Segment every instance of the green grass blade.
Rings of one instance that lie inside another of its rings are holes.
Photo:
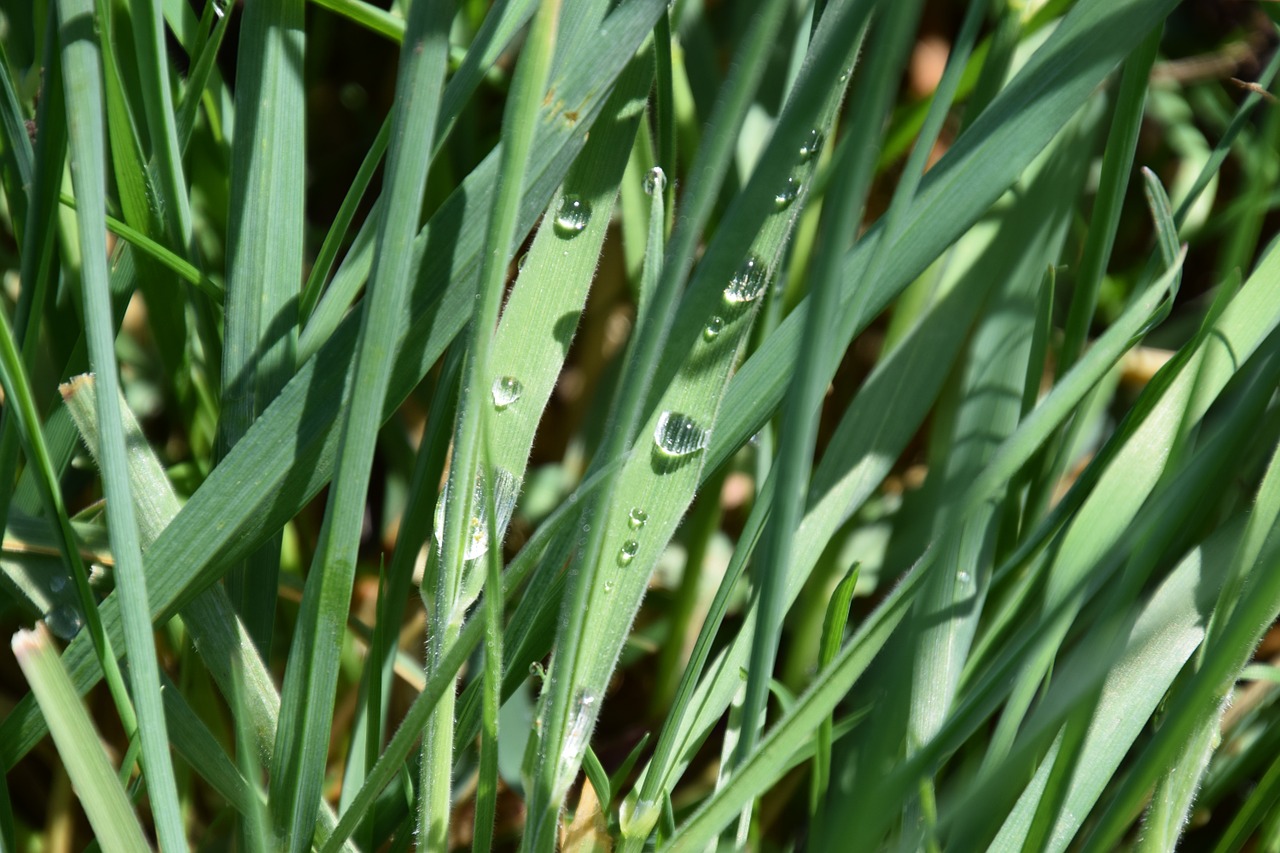
[[[41,628],[34,632],[22,631],[14,635],[12,643],[14,655],[46,714],[51,731],[67,772],[80,795],[80,800],[100,841],[106,849],[143,851],[150,849],[132,805],[106,757],[92,723],[59,659],[51,637],[45,629]]]
[[[545,102],[560,20],[560,0],[541,0],[512,81],[513,96],[503,113],[499,170],[478,279],[450,470],[449,489],[444,508],[443,540],[439,543],[438,577],[424,577],[424,587],[433,587],[433,605],[429,609],[427,672],[457,638],[466,609],[474,600],[466,574],[481,570],[470,562],[469,544],[477,534],[473,519],[486,516],[475,498],[496,505],[500,470],[482,458],[483,437],[492,418],[489,403],[504,404],[510,391],[522,392],[505,377],[495,376],[492,369],[493,339],[517,226],[518,210],[541,105]],[[446,850],[452,787],[455,694],[448,692],[424,732],[419,823],[426,850]],[[496,509],[480,527],[479,535],[495,540],[500,522]],[[584,213],[579,200],[564,198],[569,213],[557,213],[557,223]],[[484,757],[492,758],[492,742]],[[485,565],[497,558],[491,554]]]
[[[131,694],[137,708],[143,765],[160,843],[166,849],[182,849],[186,844],[160,694],[159,675],[134,505],[129,484],[125,442],[119,404],[119,382],[114,347],[114,329],[106,261],[105,193],[106,171],[100,55],[93,33],[93,7],[89,0],[60,4],[60,26],[65,77],[73,179],[79,206],[77,213],[82,260],[83,301],[90,357],[103,392],[98,397],[104,491],[111,510],[108,517],[124,629],[125,649],[130,661]]]
[[[272,401],[294,372],[298,289],[302,280],[305,160],[297,154],[303,146],[303,0],[256,4],[246,7],[241,30],[236,79],[236,126],[231,165],[231,219],[228,225],[227,289],[222,357],[222,398],[218,428],[219,456],[225,456]],[[270,650],[278,584],[280,539],[276,535],[227,575],[227,589],[259,649]]]
[[[742,706],[742,735],[735,753],[735,764],[751,753],[764,722],[769,685],[780,640],[786,578],[793,549],[793,537],[803,515],[810,484],[809,477],[822,402],[829,380],[826,373],[832,336],[830,314],[839,300],[839,266],[850,235],[855,233],[870,185],[879,133],[889,107],[919,15],[919,4],[897,3],[875,26],[875,50],[863,65],[862,76],[849,107],[858,127],[842,141],[832,184],[832,198],[824,206],[824,220],[814,264],[810,309],[796,378],[784,412],[775,467],[779,470],[774,512],[765,533],[765,546],[756,565],[756,618]]]
[[[394,351],[387,346],[401,326],[412,262],[412,246],[420,212],[448,54],[447,28],[453,5],[443,1],[415,4],[405,38],[412,48],[402,53],[397,87],[404,104],[394,115],[387,180],[390,191],[378,238],[378,254],[362,316],[354,363],[355,384],[342,426],[333,485],[315,558],[308,579],[287,665],[270,791],[277,843],[294,852],[311,845],[328,748],[338,664],[335,643],[339,641],[349,605],[374,445],[392,374]]]

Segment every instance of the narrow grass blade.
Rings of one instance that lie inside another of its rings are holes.
[[[143,851],[150,849],[131,803],[108,761],[92,723],[70,679],[62,666],[52,639],[45,628],[38,628],[35,632],[21,631],[14,635],[12,643],[14,655],[43,708],[64,766],[80,795],[80,800],[101,844],[107,849]]]
[[[489,402],[510,404],[511,391],[519,398],[519,387],[492,373],[493,339],[518,220],[518,209],[535,133],[535,124],[546,94],[559,25],[561,0],[541,0],[512,81],[513,96],[503,113],[499,170],[479,273],[450,470],[449,490],[444,509],[443,539],[439,544],[438,577],[424,578],[424,586],[434,585],[427,653],[427,676],[434,671],[434,663],[458,637],[465,610],[474,598],[466,574],[480,569],[467,566],[473,556],[468,545],[477,534],[472,521],[483,514],[475,499],[497,505],[500,470],[482,458],[482,447],[491,417]],[[446,849],[452,784],[455,695],[448,691],[424,732],[419,825],[427,851]],[[579,200],[565,198],[569,211],[556,214],[559,227],[580,230],[576,216],[590,215]],[[492,539],[501,523],[496,509],[480,526],[479,536]],[[492,709],[493,735],[496,740],[496,709]],[[483,756],[491,759],[494,742]],[[497,558],[491,554],[486,564]]]
[[[286,670],[270,791],[277,844],[293,852],[308,848],[312,841],[328,749],[338,664],[335,646],[340,640],[349,605],[374,445],[391,378],[395,350],[386,346],[400,328],[412,262],[412,244],[420,213],[448,53],[447,28],[453,4],[443,0],[415,4],[405,35],[411,49],[402,52],[397,88],[404,104],[395,114],[388,163],[388,206],[379,228],[377,259],[363,311],[353,367],[355,378],[351,402],[344,415],[333,483],[317,550],[305,589]]]
[[[159,674],[133,499],[131,494],[119,400],[119,382],[114,347],[113,313],[110,300],[105,239],[105,192],[106,174],[100,55],[93,32],[93,8],[89,0],[78,0],[59,5],[73,180],[79,205],[77,212],[82,260],[83,302],[91,364],[95,367],[102,392],[98,397],[104,491],[111,510],[108,517],[124,631],[125,650],[129,657],[132,694],[137,710],[144,770],[161,847],[181,850],[186,844],[160,694]]]

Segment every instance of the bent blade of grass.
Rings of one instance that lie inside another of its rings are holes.
[[[230,185],[230,220],[227,224],[227,278],[221,371],[222,397],[218,421],[217,458],[224,457],[266,408],[293,374],[296,364],[298,293],[303,270],[304,193],[304,93],[302,65],[304,59],[303,0],[252,4],[244,8],[237,54],[235,109],[237,132],[232,142]],[[227,590],[256,644],[265,652],[270,649],[278,589],[281,536],[277,534],[226,575]]]
[[[119,381],[114,350],[114,331],[105,240],[106,173],[100,53],[92,30],[94,18],[91,0],[74,0],[59,4],[60,23],[73,180],[80,206],[77,212],[82,260],[83,303],[90,357],[104,391],[97,399],[102,436],[103,487],[111,509],[107,519],[116,566],[117,590],[122,609],[125,648],[130,660],[130,681],[137,710],[144,771],[161,846],[176,851],[186,846],[160,693],[159,674],[147,590],[130,487],[124,435],[118,399]]]
[[[351,358],[356,322],[350,319],[298,372],[247,436],[212,473],[149,552],[148,564],[167,567],[154,576],[153,615],[166,619],[208,586],[225,566],[245,556],[317,494],[330,477],[337,440],[332,419],[349,403]],[[469,286],[479,248],[474,231],[460,226],[474,221],[489,202],[495,159],[491,156],[466,179],[415,242],[416,283],[404,326],[396,340],[408,342],[395,366],[391,393],[381,414],[385,420],[423,376],[466,320],[473,303]],[[662,6],[661,0],[632,0],[615,8],[602,25],[610,39],[587,38],[566,54],[574,59],[555,84],[566,104],[578,106],[576,123],[563,120],[563,107],[550,107],[557,120],[541,126],[530,174],[534,176],[521,207],[521,228],[529,227],[543,210],[585,140],[586,131],[598,115],[611,88],[601,81],[613,81],[649,32]],[[0,753],[8,767],[29,750],[44,731],[37,708],[25,699],[0,726]],[[66,664],[80,689],[87,689],[100,676],[83,640],[68,646]],[[104,622],[110,635],[119,636],[118,606],[114,595],[103,603]],[[450,253],[427,249],[450,244]]]
[[[315,557],[307,580],[286,670],[270,787],[276,842],[295,853],[311,846],[329,744],[341,638],[349,606],[374,447],[391,380],[395,350],[389,346],[401,325],[413,260],[412,247],[421,209],[448,58],[448,32],[453,3],[442,0],[415,4],[406,29],[407,48],[401,55],[387,177],[387,208],[379,226],[376,261],[363,310],[353,365],[355,383],[343,420],[333,482]]]
[[[20,631],[11,639],[14,655],[46,715],[62,764],[73,783],[99,842],[107,849],[142,851],[150,849],[137,816],[123,787],[107,759],[98,736],[69,676],[63,668],[51,636],[45,628],[39,627],[34,631]]]

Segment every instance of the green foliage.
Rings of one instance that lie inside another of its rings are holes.
[[[1224,851],[1279,846],[1276,669],[1257,652],[1279,614],[1280,256],[1268,231],[1280,167],[1274,22],[1260,12],[1214,30],[1174,0],[1003,2],[540,0],[251,1],[62,0],[0,10],[0,386],[0,616],[14,638],[0,738],[0,848],[43,850],[55,823],[108,849],[395,850],[791,849],[1169,849],[1183,840]],[[69,776],[88,823],[71,821],[66,798],[28,796],[28,779]]]

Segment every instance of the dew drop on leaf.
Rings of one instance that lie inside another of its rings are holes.
[[[668,411],[662,413],[655,428],[654,439],[659,451],[666,456],[675,457],[683,457],[703,449],[708,442],[708,432],[699,426],[693,418],[683,414]]]
[[[663,192],[666,186],[666,177],[664,171],[659,167],[655,166],[646,173],[643,180],[643,187],[646,193],[651,196],[657,195]]]
[[[464,531],[465,539],[463,558],[468,561],[478,558],[488,551],[490,538],[490,528],[484,492],[483,474],[477,474],[470,515]],[[514,476],[503,468],[494,468],[493,502],[497,516],[497,534],[500,539],[510,520],[518,495],[518,484]],[[447,482],[437,502],[434,518],[434,530],[437,542],[442,552],[445,533],[445,512],[449,497],[449,486]]]
[[[802,162],[806,162],[810,160],[821,151],[824,140],[823,134],[817,129],[812,129],[799,149],[799,157]]]
[[[495,379],[492,386],[491,393],[495,408],[504,409],[516,402],[521,397],[523,390],[522,382],[511,376],[500,376]]]
[[[639,548],[639,544],[637,540],[633,539],[628,539],[621,546],[617,557],[617,561],[620,566],[626,566],[630,564],[638,552]]]
[[[801,185],[792,177],[788,177],[782,188],[775,194],[775,205],[778,210],[783,210],[790,206],[795,200],[799,193]]]
[[[766,271],[763,262],[754,256],[749,256],[730,280],[723,293],[725,302],[734,305],[750,302],[758,298],[764,289],[766,282]]]
[[[585,229],[590,218],[591,210],[589,202],[575,195],[565,195],[561,201],[559,209],[554,221],[555,230],[561,237],[570,238],[575,237]]]

